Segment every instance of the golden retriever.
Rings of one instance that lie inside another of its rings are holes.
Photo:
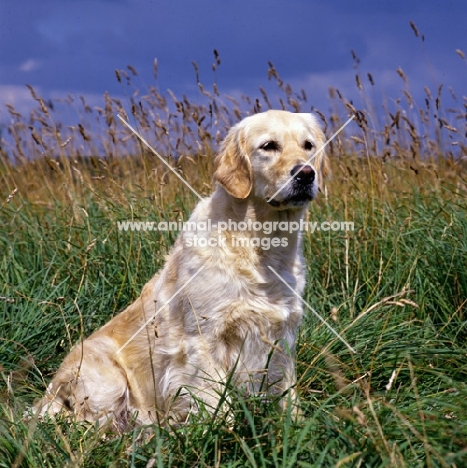
[[[117,428],[124,428],[130,416],[139,424],[163,423],[169,419],[182,424],[191,411],[196,411],[200,401],[212,412],[217,409],[226,379],[250,392],[283,400],[295,382],[294,354],[297,332],[303,313],[300,299],[305,283],[300,231],[279,229],[284,224],[303,220],[309,202],[316,196],[320,183],[328,171],[327,159],[322,148],[325,137],[314,115],[272,110],[244,118],[230,130],[215,161],[214,181],[218,184],[213,194],[199,203],[188,221],[199,227],[181,232],[168,257],[165,267],[144,286],[141,297],[84,341],[76,345],[65,359],[35,410],[41,415],[68,411],[79,420],[97,421],[101,424],[111,421]],[[199,226],[209,220],[209,228]],[[268,229],[257,229],[267,223]]]

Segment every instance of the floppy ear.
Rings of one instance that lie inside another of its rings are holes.
[[[245,137],[243,128],[233,127],[222,144],[221,150],[215,161],[215,165],[214,180],[218,182],[228,193],[236,198],[245,199],[250,194],[253,184],[253,173],[251,164],[246,150]]]
[[[321,182],[326,179],[331,175],[331,170],[329,162],[325,149],[320,150],[326,142],[326,138],[323,132],[319,128],[317,138],[318,148],[318,152],[316,156],[316,167],[319,171],[321,176]]]
[[[322,178],[322,179],[326,179],[331,176],[331,169],[328,156],[327,155],[324,149],[319,153],[321,153],[318,158],[319,163],[318,165]]]

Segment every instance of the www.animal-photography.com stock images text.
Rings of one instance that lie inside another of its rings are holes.
[[[0,467],[467,467],[467,50],[465,22],[467,6],[462,0],[327,2],[291,0],[220,2],[215,0],[36,2],[0,2]]]

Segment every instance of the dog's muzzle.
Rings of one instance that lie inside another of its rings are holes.
[[[283,200],[279,201],[276,198],[267,202],[274,207],[279,207],[292,204],[298,206],[310,201],[315,197],[316,193],[315,181],[316,175],[314,168],[309,165],[298,164],[291,169],[290,174],[293,177],[286,189],[287,192]]]

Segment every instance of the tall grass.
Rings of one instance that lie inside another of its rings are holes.
[[[385,107],[375,113],[368,97],[369,76],[366,84],[360,71],[356,80],[364,105],[360,109],[335,88],[330,90],[330,111],[317,110],[329,136],[352,114],[357,122],[338,136],[328,147],[334,175],[308,213],[311,220],[353,220],[355,232],[315,231],[304,236],[308,280],[305,298],[358,352],[354,355],[309,312],[302,325],[298,345],[298,387],[304,416],[297,421],[290,413],[278,414],[270,403],[246,399],[231,388],[234,420],[212,419],[200,412],[182,429],[153,427],[153,432],[101,433],[92,426],[63,420],[39,422],[22,418],[23,414],[43,389],[74,342],[94,331],[139,295],[142,286],[162,265],[176,234],[169,232],[118,232],[117,220],[185,220],[198,200],[154,155],[145,148],[117,121],[117,114],[127,117],[181,175],[203,196],[211,192],[212,157],[227,128],[244,115],[272,107],[305,112],[311,109],[304,90],[291,90],[271,64],[267,76],[278,84],[274,97],[261,88],[258,97],[232,98],[221,94],[215,85],[209,91],[196,79],[205,99],[202,104],[150,87],[143,96],[131,83],[138,73],[132,68],[116,72],[129,97],[124,103],[105,95],[105,107],[92,109],[83,101],[79,120],[68,127],[57,120],[57,105],[47,102],[30,89],[38,107],[28,116],[21,116],[10,106],[9,141],[2,141],[0,175],[0,262],[0,373],[0,466],[239,466],[319,467],[324,466],[464,466],[467,459],[467,322],[466,114],[465,101],[456,109],[443,109],[441,88],[432,93],[427,87],[424,107],[418,108],[407,87],[392,109]]]

